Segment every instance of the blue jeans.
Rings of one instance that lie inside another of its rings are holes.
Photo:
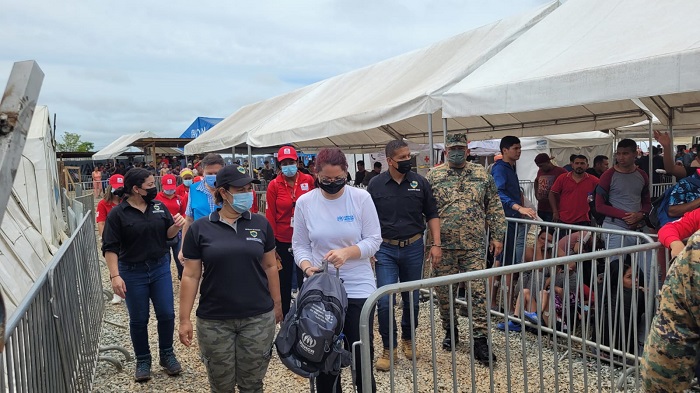
[[[399,282],[407,282],[421,279],[423,269],[424,243],[422,238],[405,247],[394,246],[383,242],[375,255],[376,261],[375,267],[376,271],[377,285],[379,287]],[[378,313],[379,331],[385,348],[389,348],[389,323],[393,325],[393,337],[394,349],[397,345],[396,325],[393,317],[394,311],[389,309],[389,295],[380,298],[378,302]],[[411,339],[410,301],[408,292],[402,292],[403,308],[401,326],[402,339],[407,340]],[[413,306],[414,317],[413,326],[416,327],[418,322],[419,302],[419,290],[414,290],[413,295]]]
[[[150,353],[147,327],[149,319],[150,302],[152,301],[156,315],[159,346],[160,351],[172,349],[174,332],[174,301],[171,275],[170,270],[170,254],[168,253],[161,258],[134,264],[127,264],[119,262],[119,273],[126,286],[126,304],[130,319],[130,333],[136,359],[143,359],[150,358]]]
[[[184,267],[180,262],[178,256],[180,250],[182,245],[182,232],[178,232],[177,237],[171,243],[169,240],[168,245],[172,253],[172,257],[175,262],[178,273],[178,280],[181,280],[182,275]]]
[[[504,244],[504,249],[500,256],[501,266],[506,266],[521,263],[523,259],[523,255],[525,247],[525,236],[527,232],[527,225],[522,223],[508,222],[507,225],[507,229],[506,238]],[[517,227],[517,234],[516,231],[516,225]]]

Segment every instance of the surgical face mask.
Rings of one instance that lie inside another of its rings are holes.
[[[397,161],[396,161],[398,165],[397,167],[397,171],[402,174],[405,174],[411,171],[411,162],[409,158],[409,160]]]
[[[216,176],[217,175],[205,175],[204,178],[204,180],[207,186],[208,186],[211,188],[215,188]]]
[[[170,196],[174,195],[176,190],[165,190],[162,192],[166,195]]]
[[[184,178],[183,183],[186,187],[190,187],[193,183],[193,180],[191,179],[185,179]]]
[[[227,191],[233,198],[233,199],[230,205],[236,212],[241,214],[249,210],[252,206],[254,198],[253,197],[253,192],[248,192],[233,194]]]
[[[457,165],[461,165],[465,163],[466,155],[466,151],[464,150],[450,150],[448,154],[448,161],[449,163]]]
[[[298,169],[296,165],[292,164],[293,165],[287,165],[281,166],[281,169],[284,176],[288,177],[292,177],[296,175]]]

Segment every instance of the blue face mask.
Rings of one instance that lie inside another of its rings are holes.
[[[216,176],[217,175],[205,175],[204,178],[205,184],[209,186],[211,188],[215,188]]]
[[[191,179],[185,179],[184,181],[183,179],[183,183],[186,187],[190,187],[193,183],[193,180]]]
[[[296,174],[298,169],[296,165],[292,164],[293,165],[286,165],[281,167],[282,172],[284,176],[288,177],[292,177]]]
[[[254,198],[253,197],[253,191],[249,192],[233,194],[227,191],[233,198],[231,206],[236,212],[241,214],[247,211],[252,207]]]

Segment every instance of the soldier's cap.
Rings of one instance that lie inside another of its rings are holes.
[[[446,142],[446,147],[463,146],[468,146],[467,136],[464,134],[459,133],[457,134],[448,135]]]
[[[250,183],[260,184],[260,181],[254,179],[249,176],[245,168],[245,167],[235,164],[226,166],[220,170],[216,175],[216,180],[215,184],[217,188],[229,186],[238,187],[242,187]]]

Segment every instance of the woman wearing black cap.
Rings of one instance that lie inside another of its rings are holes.
[[[169,375],[177,375],[182,371],[173,351],[174,321],[174,304],[169,250],[166,241],[176,236],[184,224],[184,218],[177,214],[173,217],[161,202],[154,200],[157,193],[154,176],[145,169],[133,168],[127,172],[124,178],[124,187],[113,192],[118,196],[127,196],[124,200],[109,213],[103,235],[103,251],[110,273],[111,284],[115,293],[125,299],[130,319],[130,333],[137,363],[135,374],[135,381],[142,382],[151,379],[151,354],[148,342],[148,326],[150,302],[152,302],[157,317],[160,355],[160,363]]]
[[[275,238],[270,225],[264,216],[250,213],[253,202],[252,183],[260,183],[247,175],[244,166],[232,165],[223,168],[216,175],[215,201],[221,207],[208,216],[195,221],[186,233],[182,250],[185,260],[180,293],[179,333],[180,341],[188,347],[192,344],[193,328],[190,316],[196,296],[197,288],[200,287],[200,300],[196,315],[198,343],[207,372],[212,392],[232,392],[236,386],[243,392],[261,392],[272,349],[276,323],[282,321],[282,312],[277,264],[275,256]]]

